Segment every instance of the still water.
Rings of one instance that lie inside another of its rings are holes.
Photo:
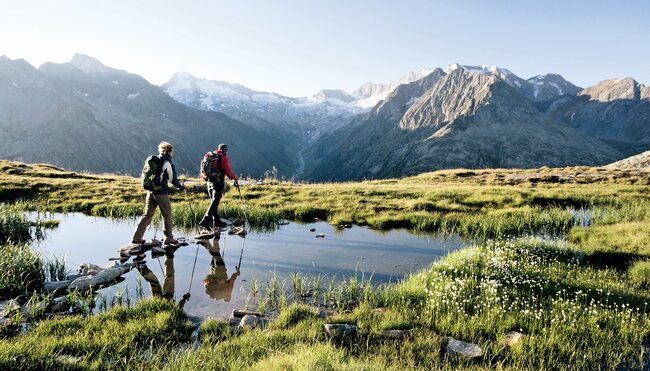
[[[139,271],[135,269],[125,275],[125,281],[100,291],[102,295],[110,297],[127,289],[134,298],[138,286],[148,295],[164,286],[167,292],[172,291],[177,303],[188,290],[192,296],[183,309],[190,315],[196,317],[227,317],[233,309],[242,309],[249,302],[251,282],[256,281],[263,286],[275,275],[289,289],[291,274],[297,272],[303,275],[321,276],[325,282],[330,279],[344,279],[356,274],[372,275],[372,283],[393,282],[426,266],[436,259],[465,245],[459,238],[441,238],[423,235],[415,235],[403,230],[380,232],[357,226],[347,229],[337,229],[324,222],[307,224],[289,223],[270,233],[251,232],[244,238],[223,233],[219,239],[208,240],[201,244],[194,244],[192,230],[174,230],[175,238],[185,236],[190,244],[179,248],[173,255],[153,259],[150,252],[146,252],[145,263]],[[116,249],[129,243],[137,220],[120,220],[95,217],[74,213],[47,215],[47,219],[60,220],[60,226],[47,232],[47,238],[32,245],[46,256],[56,256],[64,259],[69,270],[74,274],[81,263],[91,263],[101,266],[108,264],[111,257],[120,257]],[[145,236],[147,240],[154,238],[162,239],[162,233],[152,225]],[[325,238],[315,238],[320,233],[325,234]]]

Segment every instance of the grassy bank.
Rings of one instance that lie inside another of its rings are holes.
[[[169,303],[147,300],[130,309],[115,308],[86,320],[70,318],[47,321],[26,334],[0,341],[0,368],[45,369],[100,369],[109,365],[116,368],[155,369],[384,369],[396,370],[415,369],[577,369],[642,369],[650,334],[650,317],[647,312],[648,292],[634,285],[627,275],[613,269],[591,266],[582,253],[561,242],[526,239],[512,242],[494,242],[460,251],[447,257],[395,286],[385,286],[360,297],[361,305],[350,311],[340,311],[323,320],[313,309],[300,305],[291,305],[284,308],[278,319],[265,329],[233,332],[228,324],[217,319],[202,323],[197,344],[190,340],[191,329],[181,313]],[[466,360],[445,356],[443,350],[446,336],[478,344],[485,354],[478,359]],[[330,337],[323,329],[323,323],[348,323],[358,326],[357,336],[350,338]],[[404,340],[390,340],[381,335],[387,329],[414,329]],[[524,333],[523,341],[513,346],[506,345],[503,334],[512,330]]]
[[[273,228],[282,219],[301,221],[326,220],[335,225],[353,223],[379,229],[402,228],[479,239],[496,238],[534,232],[552,234],[567,233],[579,221],[573,210],[590,209],[599,210],[590,220],[596,224],[613,225],[619,222],[635,222],[647,223],[650,182],[648,171],[629,171],[589,168],[542,169],[532,170],[494,170],[472,171],[460,170],[440,171],[403,179],[334,184],[308,184],[284,183],[254,184],[242,187],[245,209],[234,189],[224,195],[220,213],[225,217],[243,219],[246,215],[254,228]],[[99,216],[118,217],[136,217],[143,211],[144,195],[136,178],[120,176],[73,173],[46,165],[30,165],[0,161],[0,201],[22,201],[19,205],[25,209],[62,212],[77,211]],[[172,195],[175,222],[186,227],[194,227],[208,205],[204,185],[196,179],[187,179],[188,192]]]

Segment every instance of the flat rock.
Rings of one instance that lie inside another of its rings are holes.
[[[482,356],[482,350],[477,344],[464,342],[450,337],[445,348],[445,354],[455,357],[468,358],[474,358]]]
[[[314,237],[320,238],[324,238],[325,236],[325,234],[323,233],[319,234],[318,234]]]
[[[193,237],[194,239],[199,240],[206,239],[210,239],[215,237],[215,233],[202,233],[204,234],[199,234]]]
[[[229,235],[237,235],[243,237],[247,235],[247,231],[242,227],[233,227],[235,228],[231,228],[228,232]]]
[[[517,344],[524,338],[524,334],[521,333],[516,331],[509,331],[504,335],[503,339],[506,345],[507,345],[511,347]]]
[[[357,327],[355,325],[347,324],[324,324],[324,328],[327,333],[334,336],[352,336],[356,335],[357,331]]]
[[[254,329],[259,323],[259,319],[257,316],[253,315],[247,314],[241,320],[239,324],[239,327],[244,328]]]

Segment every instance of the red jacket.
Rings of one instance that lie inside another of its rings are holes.
[[[212,153],[223,155],[222,156],[222,160],[221,164],[223,172],[231,179],[233,180],[237,180],[238,178],[232,171],[229,160],[227,156],[224,152],[220,150],[217,150]]]

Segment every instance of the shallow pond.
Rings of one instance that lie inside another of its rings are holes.
[[[134,298],[139,289],[149,296],[152,288],[150,282],[158,283],[173,292],[177,302],[191,288],[191,297],[184,308],[189,315],[202,318],[210,316],[227,317],[233,309],[240,309],[250,302],[251,282],[264,286],[275,275],[287,292],[291,285],[291,275],[297,272],[306,277],[321,277],[321,287],[332,279],[340,280],[354,275],[372,277],[372,283],[394,282],[408,274],[425,267],[433,261],[465,245],[459,238],[436,238],[424,235],[415,235],[403,230],[380,232],[357,226],[347,229],[337,229],[324,222],[307,224],[290,223],[273,232],[265,233],[250,232],[246,238],[225,234],[202,245],[192,243],[192,231],[175,230],[175,237],[186,236],[190,245],[179,248],[172,256],[152,259],[150,251],[145,254],[146,269],[133,270],[124,276],[125,281],[100,291],[100,296],[109,298],[127,292]],[[76,214],[48,214],[47,219],[60,219],[60,225],[47,233],[45,240],[33,243],[34,248],[41,250],[46,257],[53,255],[64,259],[71,274],[83,263],[91,263],[103,266],[109,263],[109,258],[118,257],[117,248],[129,243],[137,220],[119,220]],[[161,231],[152,225],[144,237],[161,239]],[[194,279],[190,280],[195,259]],[[325,238],[316,238],[321,233],[325,234]],[[239,264],[240,272],[236,274]]]

